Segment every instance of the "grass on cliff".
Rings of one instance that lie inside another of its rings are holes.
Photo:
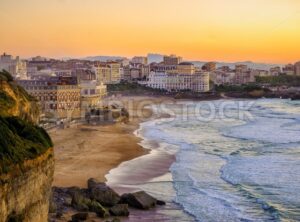
[[[236,85],[223,85],[215,86],[215,90],[218,92],[249,92],[257,90],[265,90],[262,87],[257,84],[253,83],[248,83],[250,84]]]
[[[11,166],[22,163],[26,160],[35,158],[42,154],[53,146],[51,139],[45,130],[35,125],[28,116],[33,115],[38,115],[38,113],[28,113],[21,111],[18,117],[12,117],[11,110],[15,108],[15,106],[24,106],[29,104],[31,108],[30,112],[34,112],[37,108],[33,105],[36,103],[32,103],[34,100],[24,89],[15,82],[14,82],[12,77],[7,71],[0,71],[0,174],[9,172]],[[11,96],[12,93],[15,97],[15,98]],[[11,91],[11,94],[7,93]]]
[[[299,87],[300,85],[300,76],[293,75],[280,75],[278,76],[272,76],[260,77],[256,77],[256,82],[260,84],[268,84],[272,86],[279,86],[284,85],[294,87]]]
[[[17,117],[0,117],[0,173],[6,173],[10,171],[9,166],[16,164],[21,163],[25,160],[29,159],[33,159],[40,155],[44,153],[48,148],[53,146],[51,139],[47,133],[44,129]]]
[[[122,83],[114,84],[108,84],[107,87],[108,92],[133,92],[137,93],[142,92],[140,93],[147,92],[166,92],[163,90],[155,89],[144,86],[137,83],[133,83],[125,81],[120,82]]]

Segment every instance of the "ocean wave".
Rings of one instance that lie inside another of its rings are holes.
[[[300,178],[300,164],[298,160],[300,145],[299,126],[300,118],[298,110],[299,106],[284,100],[274,100],[274,105],[271,100],[257,100],[255,104],[249,111],[256,117],[251,121],[242,121],[234,118],[229,121],[218,119],[206,123],[194,121],[192,113],[187,121],[182,121],[179,115],[170,122],[158,120],[148,122],[142,125],[143,131],[140,132],[146,140],[159,142],[160,149],[175,150],[176,160],[170,169],[173,180],[172,184],[176,192],[173,199],[187,211],[201,221],[275,221],[287,218],[298,218],[299,210],[299,196],[300,190],[298,178]],[[230,107],[229,112],[236,114],[237,109]],[[220,106],[220,101],[216,101],[216,107]]]

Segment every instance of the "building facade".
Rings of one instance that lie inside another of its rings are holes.
[[[98,107],[103,99],[107,94],[107,86],[102,83],[99,84],[96,80],[83,80],[80,82],[81,96],[81,116],[84,117],[86,112],[90,110],[91,108],[95,108]]]
[[[209,73],[207,72],[199,73],[191,75],[189,74],[177,74],[159,73],[151,72],[148,81],[144,84],[147,86],[151,88],[169,91],[169,92],[173,91],[177,92],[178,91],[184,91],[186,90],[196,92],[205,92],[209,91]]]
[[[179,57],[175,55],[172,55],[168,56],[164,56],[163,59],[163,63],[166,65],[177,65],[182,62],[182,57]]]
[[[298,76],[300,76],[300,61],[296,63],[295,64],[295,74]]]
[[[0,70],[5,70],[9,72],[15,79],[27,79],[27,66],[25,61],[20,60],[20,59],[18,56],[14,59],[11,55],[7,55],[5,52],[4,54],[0,56]]]
[[[288,64],[284,66],[283,69],[283,73],[287,75],[294,75],[295,73],[295,66],[292,64]]]
[[[137,56],[135,57],[133,57],[131,61],[133,62],[131,63],[136,63],[146,65],[148,64],[148,58],[147,57]]]
[[[278,67],[274,67],[270,68],[270,75],[273,76],[279,76],[277,75],[281,74],[281,67],[277,66]]]
[[[97,77],[97,81],[98,80],[100,84],[101,82],[105,84],[115,84],[120,83],[122,74],[122,71],[121,64],[117,62],[106,62],[108,63],[103,63],[97,64],[92,67],[92,70],[96,73]]]
[[[57,119],[75,119],[81,117],[81,98],[80,100],[81,92],[79,85],[60,79],[61,80],[55,80],[50,80],[46,81],[42,80],[22,80],[18,81],[21,86],[31,95],[35,97],[39,102],[40,107],[42,112],[47,115]]]

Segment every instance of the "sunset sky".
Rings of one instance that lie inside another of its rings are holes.
[[[220,61],[254,61],[258,62],[281,63],[295,62],[300,60],[300,0],[0,0],[0,51],[15,55],[19,55],[24,58],[38,55],[52,57],[80,57],[98,55],[118,55],[130,57],[137,55],[144,55],[148,53],[177,54],[189,60]]]

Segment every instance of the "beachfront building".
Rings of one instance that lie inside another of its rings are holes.
[[[298,62],[294,65],[295,67],[295,74],[299,76],[300,76],[300,61]]]
[[[75,119],[81,117],[80,108],[81,108],[80,103],[81,103],[80,98],[81,92],[80,88],[77,83],[76,78],[50,78],[47,80],[23,80],[17,81],[28,93],[36,98],[39,102],[40,107],[42,112],[47,116],[58,119]]]
[[[169,92],[174,91],[187,91],[185,90],[196,92],[205,92],[209,91],[209,74],[208,72],[196,73],[192,75],[188,74],[173,74],[163,73],[151,72],[149,76],[148,81],[144,83],[146,86],[151,88],[169,91]]]
[[[194,64],[193,64],[189,62],[182,62],[178,64],[169,64],[170,62],[167,64],[163,62],[161,63],[154,63],[150,64],[150,70],[154,72],[160,73],[177,74],[195,74],[196,70]]]
[[[81,116],[84,117],[86,112],[90,110],[92,108],[97,108],[100,104],[103,99],[107,94],[107,89],[106,85],[102,83],[98,83],[97,80],[81,80],[80,84],[81,94]]]
[[[12,56],[5,53],[4,54],[0,56],[0,70],[5,70],[9,72],[15,79],[27,79],[27,69],[26,62],[19,59],[18,55],[14,60],[13,56]]]
[[[175,65],[167,65],[163,63],[151,63],[150,66],[150,71],[152,72],[163,73],[176,74],[177,72],[177,64]]]
[[[177,66],[177,68],[175,74],[186,74],[191,75],[195,74],[195,68],[194,64],[193,64],[189,62],[181,62],[183,63],[179,63]]]

